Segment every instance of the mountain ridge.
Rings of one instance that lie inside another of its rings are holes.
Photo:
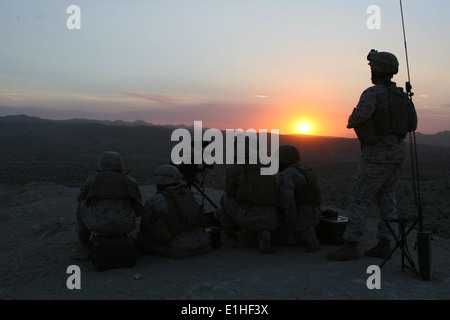
[[[155,124],[139,119],[134,121],[116,120],[104,120],[81,118],[76,118],[60,120],[54,120],[33,116],[29,116],[25,114],[14,115],[0,116],[0,122],[23,122],[46,123],[56,123],[79,124],[96,124],[112,126],[147,127],[156,127],[176,129],[177,128],[182,128],[190,130],[194,128],[194,125],[189,126],[182,124]],[[418,132],[415,133],[417,143],[422,144],[441,147],[450,148],[450,131],[445,131],[432,134],[425,134]],[[280,136],[291,136],[324,138],[353,139],[357,138],[352,138],[328,136],[314,135],[292,134],[280,134]]]

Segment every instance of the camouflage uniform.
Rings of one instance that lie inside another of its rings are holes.
[[[236,164],[227,169],[225,191],[221,199],[221,212],[220,219],[221,225],[227,234],[239,231],[242,232],[250,244],[256,244],[255,238],[260,231],[274,231],[278,226],[276,205],[256,204],[245,201],[238,201],[238,189],[246,182],[246,166],[252,167],[253,170],[258,170],[262,167],[257,164]]]
[[[347,213],[349,219],[346,230],[343,236],[344,242],[343,246],[334,252],[327,254],[327,259],[339,261],[359,259],[358,243],[363,233],[367,219],[367,212],[373,196],[375,195],[380,212],[380,219],[377,232],[378,244],[364,253],[366,256],[378,257],[386,259],[390,257],[392,236],[386,223],[388,223],[392,230],[397,230],[397,224],[391,221],[397,219],[396,198],[396,192],[400,181],[401,167],[406,155],[406,148],[404,139],[408,133],[417,129],[417,117],[414,106],[408,95],[391,80],[398,72],[399,62],[394,54],[387,52],[382,52],[372,49],[367,56],[371,70],[371,75],[373,86],[364,91],[357,106],[349,118],[347,128],[354,128],[361,143],[361,159],[347,208]]]
[[[203,254],[207,252],[210,247],[210,236],[205,230],[204,226],[200,221],[190,226],[182,225],[183,218],[180,214],[181,209],[173,204],[169,198],[173,195],[177,193],[188,196],[192,195],[186,186],[181,185],[181,175],[173,180],[170,174],[169,170],[178,171],[174,166],[164,165],[159,167],[163,173],[159,179],[161,181],[165,180],[168,182],[162,186],[157,183],[158,192],[149,199],[145,204],[140,224],[140,230],[137,236],[138,245],[143,251],[156,254],[174,259],[180,259],[199,254]],[[184,208],[190,210],[185,206],[189,206],[200,220],[202,214],[199,206],[193,195],[190,203],[186,203]],[[175,224],[180,228],[175,231],[166,225],[166,220],[176,218]],[[176,182],[172,185],[169,183]]]
[[[104,152],[99,161],[96,172],[89,176],[82,187],[78,196],[79,204],[77,214],[79,233],[85,243],[91,232],[103,235],[115,235],[127,233],[133,231],[136,227],[136,216],[140,215],[142,208],[142,200],[140,191],[135,179],[123,173],[123,166],[120,154],[115,152]]]
[[[295,245],[299,243],[304,243],[311,244],[314,240],[310,239],[315,237],[315,228],[320,221],[321,211],[320,203],[302,203],[296,204],[296,190],[304,188],[308,186],[308,181],[305,175],[298,169],[305,169],[298,162],[290,165],[285,169],[279,173],[279,192],[281,212],[280,223],[280,227],[277,233],[277,237],[274,237],[274,241],[287,245]],[[317,246],[317,242],[313,245]]]
[[[399,184],[402,164],[406,156],[406,148],[404,137],[394,134],[378,135],[378,142],[372,145],[362,144],[361,159],[347,208],[349,221],[343,237],[346,241],[358,242],[363,233],[365,227],[368,209],[373,196],[376,196],[377,205],[381,211],[380,220],[376,237],[391,240],[392,236],[384,220],[388,221],[397,219],[396,198],[396,191]],[[384,109],[389,109],[389,89],[400,90],[392,81],[390,84],[380,84],[370,87],[363,93],[357,106],[349,118],[347,128],[357,128],[370,119],[377,108]],[[414,111],[412,118],[417,126],[417,116]],[[391,227],[395,230],[397,225],[390,223]]]

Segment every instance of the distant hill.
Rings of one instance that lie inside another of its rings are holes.
[[[22,114],[18,115],[11,115],[0,117],[0,122],[25,122],[42,123],[59,122],[77,124],[98,124],[114,126],[130,126],[135,127],[144,126],[163,127],[172,129],[177,128],[193,129],[193,125],[189,126],[181,124],[173,125],[175,124],[167,124],[163,125],[150,123],[142,120],[131,121],[115,120],[101,120],[80,118],[76,118],[65,120],[51,120],[33,116],[29,116]],[[419,132],[416,132],[416,139],[418,144],[446,147],[450,147],[450,131],[445,131],[434,134],[423,134]],[[285,136],[287,142],[293,139],[308,139],[317,141],[324,138],[331,139],[330,142],[334,139],[344,139],[346,138],[315,136],[294,135]],[[351,144],[353,139],[349,138],[347,142]]]
[[[23,122],[38,123],[47,123],[52,121],[53,120],[44,119],[37,117],[33,116],[29,116],[22,114],[18,115],[11,115],[0,117],[0,122],[5,123]]]
[[[87,173],[95,168],[98,157],[103,151],[112,150],[120,152],[123,156],[126,167],[132,169],[132,173],[144,182],[148,182],[157,165],[169,163],[172,149],[178,142],[171,142],[171,135],[175,126],[155,125],[142,121],[129,122],[123,121],[105,121],[81,119],[63,120],[50,120],[22,115],[0,117],[0,183],[39,181],[48,180],[67,185],[78,184],[86,178]],[[304,164],[327,172],[348,169],[353,172],[360,156],[360,145],[357,139],[300,135],[280,135],[280,144],[292,144],[298,146]],[[417,143],[422,143],[418,149],[420,161],[448,161],[450,157],[450,148],[436,146],[436,142],[444,145],[449,132],[435,135],[436,139],[428,135],[417,134]],[[225,169],[223,165],[216,165],[209,175],[221,181]]]
[[[182,124],[176,125],[172,125],[168,124],[164,125],[154,124],[141,120],[132,121],[116,120],[98,120],[92,119],[76,118],[65,120],[53,120],[45,119],[33,116],[29,116],[22,114],[19,115],[11,115],[0,117],[0,122],[15,122],[19,121],[24,122],[35,122],[33,123],[41,122],[39,123],[48,122],[54,122],[54,121],[67,123],[82,124],[99,124],[115,126],[135,126],[133,127],[142,126],[154,126],[158,127],[181,128],[191,129],[194,126],[187,126]]]
[[[443,147],[450,147],[450,131],[443,131],[445,132],[441,132],[434,134],[428,134],[416,133],[416,137],[417,143],[421,144],[438,146]]]

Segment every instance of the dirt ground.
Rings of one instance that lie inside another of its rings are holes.
[[[430,281],[421,280],[408,269],[402,271],[401,254],[399,249],[381,270],[381,289],[369,290],[366,283],[371,274],[366,273],[370,265],[379,265],[383,260],[375,258],[363,257],[357,261],[337,262],[325,260],[326,253],[335,250],[336,246],[323,244],[318,252],[307,253],[303,247],[275,247],[273,253],[261,254],[255,249],[244,246],[234,249],[223,246],[206,254],[176,261],[154,255],[138,254],[137,265],[133,268],[97,271],[89,261],[82,262],[71,259],[71,250],[77,246],[76,220],[75,216],[77,188],[41,183],[32,183],[20,186],[4,184],[0,186],[0,230],[2,237],[0,244],[0,299],[5,300],[206,300],[450,300],[450,241],[433,235],[432,247],[433,253],[433,275]],[[69,276],[66,269],[71,265],[79,265],[81,272],[81,289],[69,290],[66,283]],[[376,243],[375,230],[377,221],[370,219],[359,249],[363,251]],[[409,249],[417,267],[417,252],[414,248],[415,236],[415,230],[408,237]],[[140,187],[144,197],[148,199],[155,190],[153,185]],[[208,189],[207,193],[217,204],[222,191]]]

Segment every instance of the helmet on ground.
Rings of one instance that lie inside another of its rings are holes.
[[[376,72],[393,74],[397,74],[398,72],[399,63],[397,58],[394,54],[387,52],[379,52],[376,50],[372,49],[368,55],[367,59],[372,70],[372,71]]]
[[[283,145],[279,147],[279,162],[283,164],[290,164],[295,163],[300,161],[300,154],[298,148],[293,145]]]
[[[170,165],[161,165],[156,168],[156,169],[154,174],[152,178],[153,181],[157,184],[165,185],[180,184],[182,180],[181,174],[178,169],[174,166]]]

